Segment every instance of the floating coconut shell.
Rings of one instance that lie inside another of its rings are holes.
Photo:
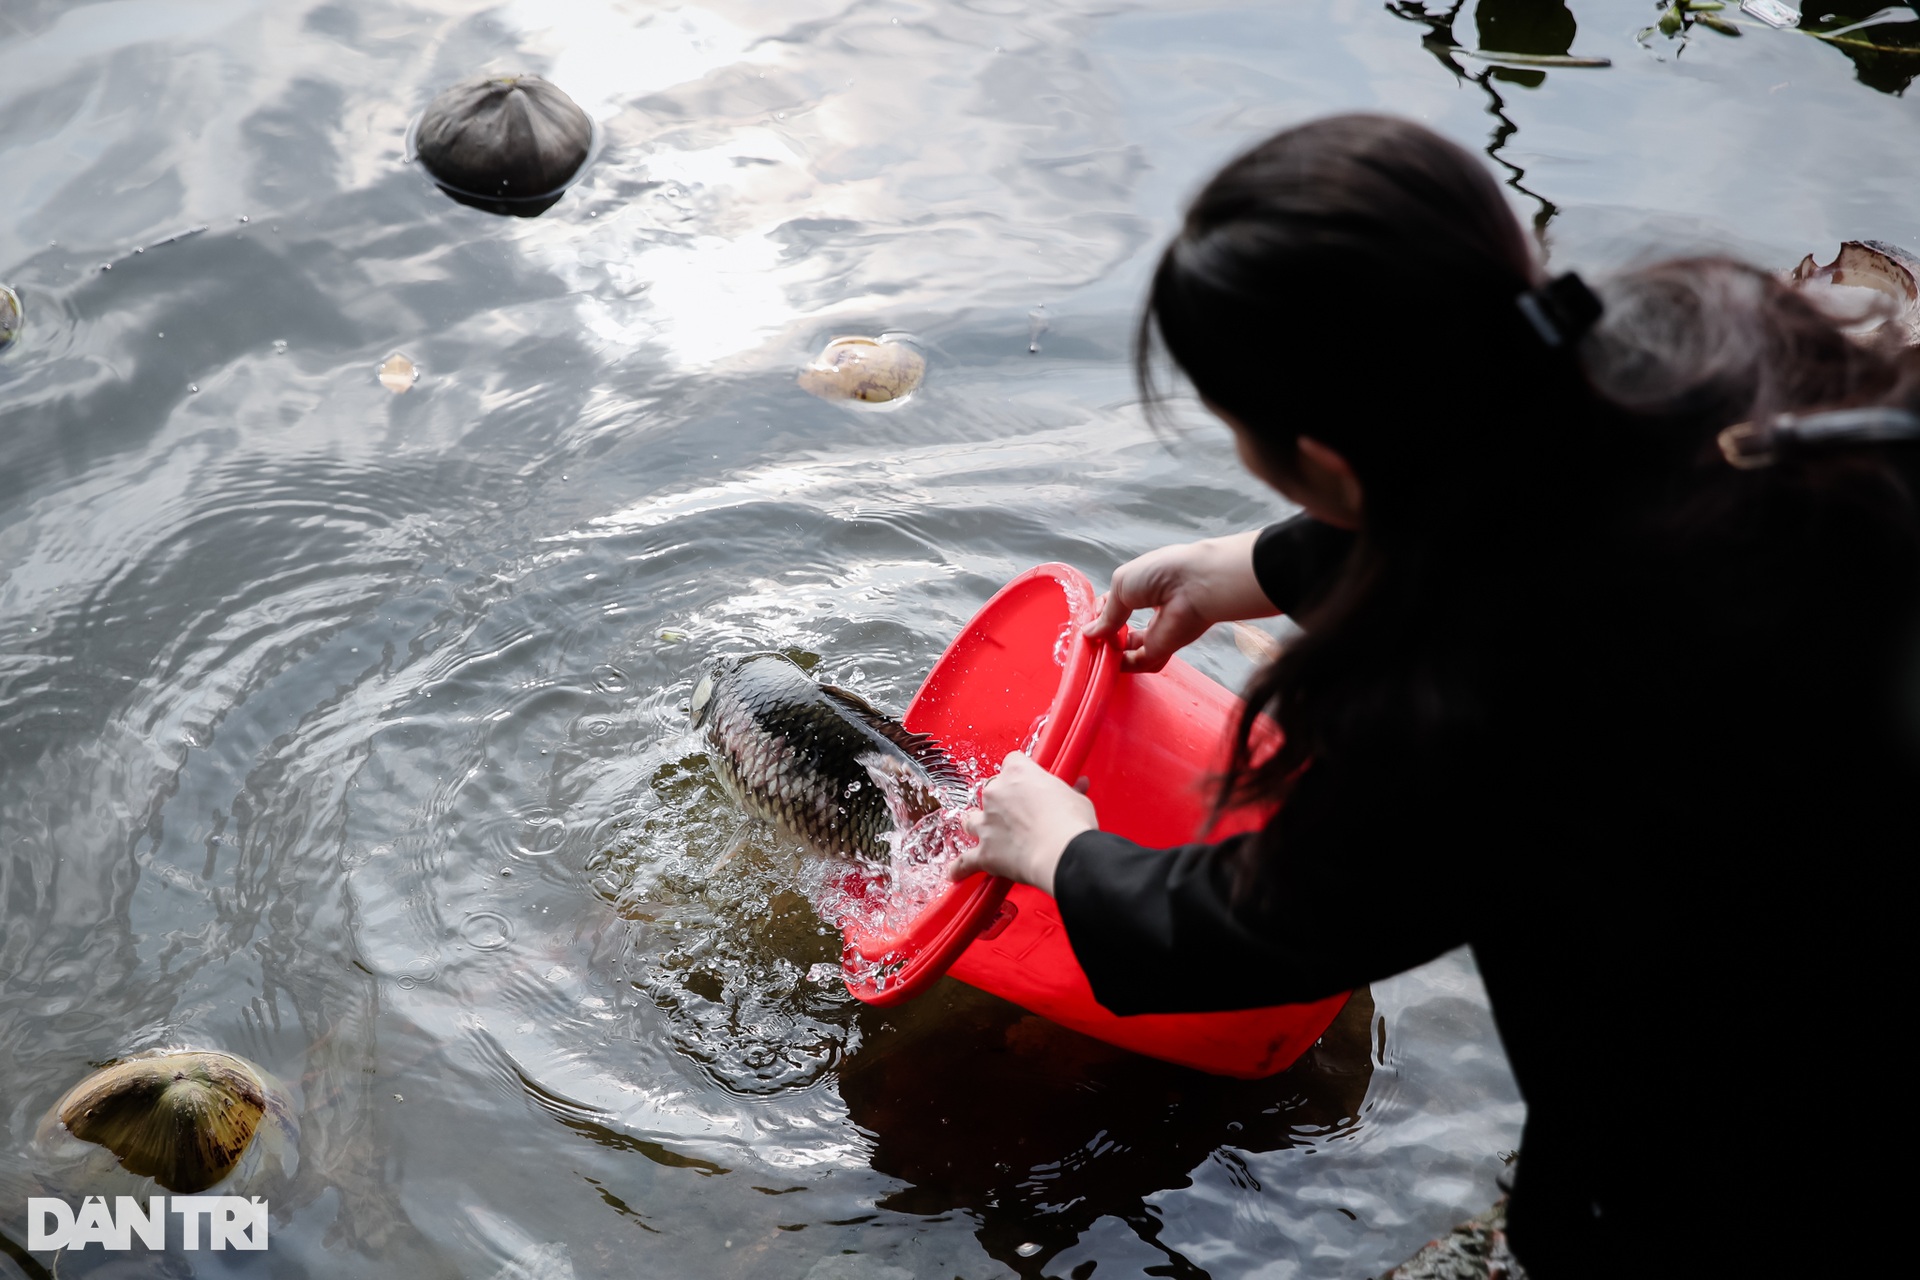
[[[926,374],[925,357],[903,341],[851,336],[834,338],[801,372],[797,381],[801,388],[822,399],[881,404],[902,402],[912,395]]]
[[[376,376],[381,385],[394,394],[403,394],[412,388],[419,378],[419,371],[412,361],[402,353],[395,352],[376,369]]]
[[[22,323],[23,311],[18,295],[8,286],[0,283],[0,350],[3,350],[13,342],[18,333]]]
[[[62,1097],[42,1126],[43,1138],[56,1127],[77,1140],[107,1149],[129,1173],[151,1178],[172,1192],[192,1195],[228,1178],[258,1137],[293,1133],[290,1103],[271,1078],[241,1058],[213,1051],[168,1050],[131,1058],[97,1070]]]
[[[1896,310],[1894,317],[1876,328],[1870,337],[1892,336],[1905,345],[1920,344],[1920,258],[1893,244],[1875,241],[1845,241],[1833,262],[1819,266],[1812,255],[1807,255],[1790,274],[1790,282],[1801,287],[1821,284],[1866,288],[1880,293],[1892,300]]]
[[[449,192],[485,209],[502,204],[504,212],[519,212],[513,205],[550,205],[586,161],[592,142],[592,120],[565,93],[541,77],[529,75],[482,76],[461,82],[436,97],[420,119],[415,136],[415,152],[425,168]]]

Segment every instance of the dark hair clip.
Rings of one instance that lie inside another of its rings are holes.
[[[1805,415],[1782,415],[1767,421],[1745,422],[1721,430],[1716,440],[1725,460],[1739,469],[1756,469],[1770,466],[1781,458],[1813,449],[1912,441],[1920,441],[1920,415],[1894,407],[1876,406],[1828,411]]]
[[[1604,310],[1602,302],[1577,274],[1569,272],[1557,277],[1541,287],[1523,292],[1516,299],[1518,308],[1531,324],[1544,344],[1551,349],[1571,348],[1592,327]]]

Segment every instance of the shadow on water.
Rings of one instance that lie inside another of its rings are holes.
[[[1238,1154],[1276,1151],[1332,1141],[1356,1128],[1374,1069],[1371,1038],[1375,1004],[1367,990],[1357,991],[1317,1045],[1286,1072],[1261,1081],[1218,1078],[1130,1053],[1070,1031],[952,981],[925,998],[912,1023],[900,1026],[885,1010],[865,1010],[863,1048],[842,1066],[839,1084],[851,1120],[873,1136],[872,1168],[908,1183],[875,1207],[925,1218],[962,1210],[980,1219],[978,1237],[989,1255],[1023,1275],[1037,1275],[1102,1217],[1117,1217],[1167,1259],[1163,1275],[1201,1278],[1208,1273],[1159,1239],[1162,1221],[1148,1202],[1158,1192],[1191,1185],[1190,1173],[1210,1159],[1222,1164],[1235,1184],[1257,1191],[1259,1181]]]
[[[1389,6],[1390,13],[1428,28],[1422,45],[1461,82],[1475,84],[1485,92],[1496,125],[1484,151],[1508,176],[1506,184],[1538,205],[1532,221],[1536,236],[1542,236],[1558,210],[1554,202],[1523,184],[1527,170],[1504,155],[1505,146],[1519,130],[1496,84],[1507,83],[1526,88],[1538,88],[1546,82],[1546,70],[1490,64],[1472,69],[1452,31],[1466,3],[1461,0],[1445,10],[1431,10],[1417,0],[1402,0]],[[1552,57],[1569,55],[1578,29],[1574,15],[1562,0],[1482,0],[1473,9],[1479,49],[1522,55]]]
[[[1869,3],[1862,0],[1812,3],[1802,25],[1805,31],[1842,52],[1854,64],[1858,82],[1881,92],[1901,97],[1920,70],[1920,20],[1913,9]],[[1818,9],[1818,20],[1812,20],[1812,11]],[[1891,20],[1873,21],[1882,15]]]

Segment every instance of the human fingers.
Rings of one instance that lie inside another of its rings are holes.
[[[1082,630],[1090,639],[1099,639],[1114,633],[1125,623],[1136,609],[1158,606],[1167,592],[1157,565],[1166,558],[1167,549],[1163,548],[1125,563],[1114,571],[1109,590],[1102,599],[1099,616]]]
[[[1087,638],[1098,640],[1114,633],[1130,617],[1133,610],[1125,601],[1117,587],[1116,579],[1116,589],[1112,589],[1101,598],[1101,608],[1097,617],[1083,627],[1083,633]]]
[[[982,858],[976,850],[960,854],[947,864],[945,870],[946,878],[950,881],[959,881],[985,869]]]
[[[1122,655],[1122,670],[1129,673],[1145,673],[1161,671],[1178,650],[1193,642],[1206,630],[1206,623],[1187,607],[1176,600],[1157,610],[1150,624],[1139,634],[1143,642],[1136,648],[1131,648]]]

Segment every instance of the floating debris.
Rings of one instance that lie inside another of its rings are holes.
[[[835,337],[801,372],[797,381],[801,388],[822,399],[898,405],[908,399],[922,382],[926,367],[925,358],[910,345],[898,338],[884,335],[878,339],[854,336]]]
[[[23,317],[23,309],[17,294],[8,286],[0,283],[0,351],[12,344],[21,328]]]
[[[592,149],[593,125],[586,113],[555,85],[534,75],[479,76],[459,83],[436,97],[419,120],[414,139],[414,154],[445,191],[466,203],[492,211],[528,215],[549,208],[580,170]]]
[[[1890,300],[1895,313],[1864,336],[1875,338],[1889,336],[1906,345],[1920,344],[1920,259],[1897,245],[1876,241],[1845,241],[1833,261],[1821,267],[1810,253],[1790,272],[1790,282],[1806,291],[1826,286],[1856,287],[1875,291]],[[1836,316],[1841,321],[1873,318]]]
[[[1695,26],[1701,26],[1727,36],[1739,37],[1743,34],[1739,26],[1722,15],[1727,6],[1723,0],[1673,0],[1662,9],[1661,16],[1654,25],[1642,28],[1635,37],[1642,42],[1657,32],[1670,38],[1686,36]]]
[[[1236,621],[1230,624],[1235,645],[1243,655],[1254,662],[1267,663],[1278,657],[1282,647],[1281,642],[1266,632],[1245,623]]]
[[[1742,0],[1741,10],[1777,29],[1797,27],[1802,17],[1798,10],[1780,0]]]
[[[158,1051],[118,1062],[94,1072],[60,1099],[40,1127],[40,1143],[55,1154],[74,1140],[110,1152],[124,1169],[179,1194],[195,1194],[227,1179],[255,1146],[279,1159],[284,1173],[298,1141],[290,1100],[272,1077],[240,1058],[220,1052],[176,1049]],[[248,1161],[248,1172],[259,1163]]]
[[[420,375],[417,366],[403,354],[395,352],[377,368],[377,376],[381,385],[396,395],[406,393],[417,381]]]
[[[1567,54],[1544,54],[1462,49],[1457,50],[1464,56],[1488,63],[1524,67],[1561,68],[1606,68],[1612,66],[1611,59],[1603,56],[1582,56]]]

